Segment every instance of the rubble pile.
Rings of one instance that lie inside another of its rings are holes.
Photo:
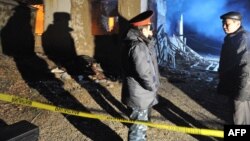
[[[114,86],[110,80],[109,81],[105,75],[104,76],[103,70],[100,65],[101,64],[99,64],[95,62],[96,63],[93,63],[90,65],[91,67],[90,66],[91,70],[95,73],[92,75],[88,75],[88,78],[92,80],[97,83],[101,83],[106,84],[107,87],[109,88],[113,88]]]
[[[219,64],[217,59],[213,59],[204,57],[199,54],[190,48],[186,43],[186,38],[184,41],[183,36],[179,36],[173,35],[170,36],[164,31],[163,26],[160,26],[157,32],[156,36],[157,40],[156,49],[157,49],[158,61],[161,66],[163,66],[176,69],[187,69],[191,68],[201,70],[217,71]]]
[[[69,73],[66,71],[68,70],[63,67],[55,65],[52,69],[51,67],[51,74],[52,72],[55,76],[57,78],[61,79],[65,81],[69,81],[73,79],[74,78],[80,83],[85,83],[90,81],[88,80],[90,80],[96,83],[100,83],[104,85],[105,87],[109,88],[113,88],[114,86],[113,82],[105,75],[103,69],[102,69],[100,64],[96,62],[93,58],[86,56],[80,56],[80,61],[78,61],[80,65],[81,68],[77,68],[81,70],[79,74],[79,72],[72,76],[73,75]],[[69,66],[74,66],[73,62],[72,64],[70,64],[68,63]]]
[[[167,78],[169,82],[174,83],[190,83],[195,81],[196,82],[204,83],[206,85],[213,88],[217,88],[216,87],[218,83],[218,76],[216,72],[204,70],[192,69],[174,69],[167,67],[160,67],[160,71],[161,75],[166,77]]]

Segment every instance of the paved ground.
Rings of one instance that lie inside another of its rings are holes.
[[[82,81],[78,80],[76,75],[72,75],[71,77],[59,75],[54,75],[50,76],[49,72],[53,65],[45,58],[10,58],[0,54],[0,92],[19,96],[34,100],[51,104],[62,107],[69,108],[86,112],[105,115],[122,118],[127,118],[125,106],[120,101],[121,82],[117,81],[113,81],[114,88],[109,88],[106,83],[96,83],[92,81],[85,75]],[[227,109],[226,98],[215,93],[215,87],[214,82],[207,81],[209,77],[214,75],[207,75],[207,72],[193,72],[188,75],[181,73],[170,73],[162,69],[161,72],[161,87],[159,91],[159,97],[160,103],[152,110],[152,122],[163,124],[189,127],[221,130],[228,119],[228,113]],[[78,117],[17,105],[12,104],[0,101],[0,128],[17,122],[22,120],[26,120],[38,126],[40,131],[39,136],[39,141],[86,141],[127,140],[128,125],[123,123],[107,121],[102,121]],[[148,141],[194,141],[198,140],[202,141],[221,140],[223,139],[205,136],[195,135],[153,128],[148,128]]]

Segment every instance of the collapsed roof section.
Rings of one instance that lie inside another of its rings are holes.
[[[185,41],[177,35],[169,36],[164,30],[162,25],[158,29],[156,37],[157,39],[157,45],[156,43],[157,48],[157,52],[159,64],[162,66],[166,66],[175,69],[181,69],[179,68],[186,69],[196,69],[213,71],[217,71],[218,69],[219,63],[217,59],[210,58],[204,57],[199,54],[186,45]]]

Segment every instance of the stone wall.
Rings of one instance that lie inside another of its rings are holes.
[[[118,10],[120,15],[124,17],[124,18],[128,20],[135,16],[141,12],[141,0],[118,0]]]
[[[71,25],[74,30],[72,32],[72,36],[73,36],[77,52],[79,55],[83,55],[93,56],[94,52],[94,44],[93,39],[94,41],[94,36],[92,35],[91,22],[91,8],[90,1],[92,0],[73,0],[75,1],[71,1],[72,8],[71,9]]]
[[[19,4],[14,1],[10,0],[0,0],[0,20],[1,18],[0,23],[0,29],[2,29],[7,22],[8,20],[12,15],[14,11],[12,9]]]
[[[70,14],[71,4],[71,0],[44,0],[45,10],[45,24],[44,22],[45,26],[44,25],[46,31],[46,27],[47,28],[49,24],[53,24],[54,20],[54,13],[57,12],[64,12]]]
[[[54,16],[55,13],[63,13],[67,14],[71,17],[70,18],[68,22],[68,27],[71,28],[70,34],[71,34],[73,41],[75,50],[78,56],[79,55],[84,55],[93,56],[94,50],[93,37],[91,29],[91,8],[90,1],[92,0],[44,0],[45,12],[45,31],[46,31],[49,25],[53,25],[55,21]]]

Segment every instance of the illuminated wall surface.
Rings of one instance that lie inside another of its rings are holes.
[[[42,5],[33,5],[33,7],[37,8],[36,16],[35,25],[35,33],[39,35],[41,35],[43,33],[44,29],[44,6]]]

